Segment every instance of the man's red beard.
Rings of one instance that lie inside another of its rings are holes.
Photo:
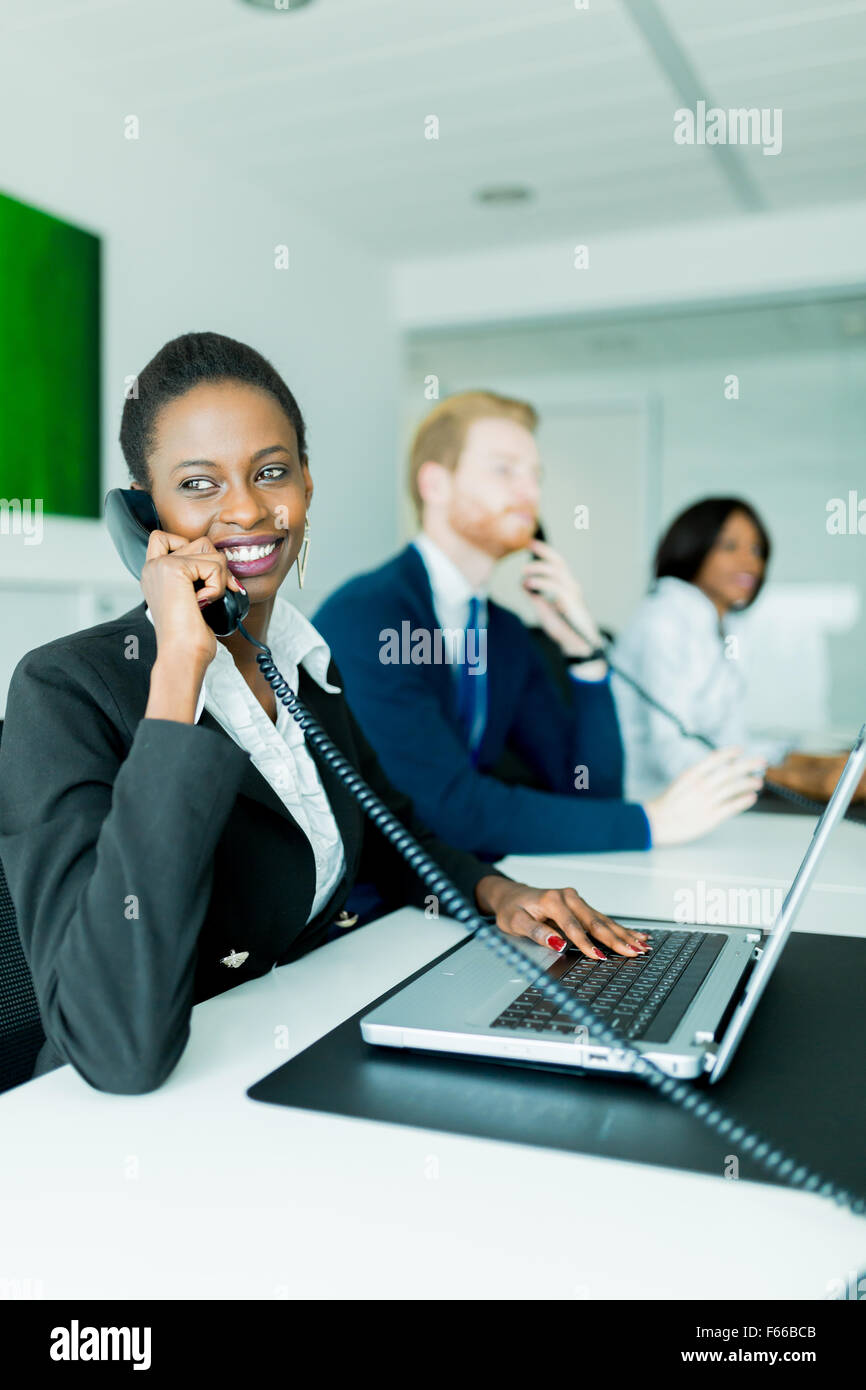
[[[449,523],[454,531],[471,544],[491,556],[498,559],[515,552],[527,548],[535,533],[536,519],[524,523],[512,508],[496,513],[480,513],[467,507],[453,507],[449,516]]]

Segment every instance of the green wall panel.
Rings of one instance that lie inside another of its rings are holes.
[[[45,513],[86,517],[101,516],[100,445],[100,238],[0,193],[0,499],[41,499]]]

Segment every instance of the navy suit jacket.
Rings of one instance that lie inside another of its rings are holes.
[[[609,683],[569,680],[569,699],[564,698],[523,622],[512,611],[488,600],[487,661],[488,714],[477,766],[472,764],[457,717],[455,671],[449,664],[392,663],[386,660],[389,628],[402,642],[403,624],[430,633],[438,626],[426,567],[416,547],[410,545],[383,566],[347,582],[320,607],[312,620],[325,638],[340,669],[346,697],[390,781],[409,796],[423,820],[454,845],[492,860],[508,853],[600,851],[649,847],[649,825],[642,807],[622,801],[623,749]],[[531,770],[534,786],[509,784],[493,771],[509,751]]]

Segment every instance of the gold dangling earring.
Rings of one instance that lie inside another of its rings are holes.
[[[305,524],[303,541],[296,562],[298,581],[299,588],[303,589],[305,573],[307,565],[310,541],[310,530],[309,521],[305,516]]]

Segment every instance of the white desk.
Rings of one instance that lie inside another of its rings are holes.
[[[194,1009],[191,1041],[175,1072],[158,1092],[144,1097],[117,1097],[94,1092],[67,1066],[0,1097],[0,1297],[6,1279],[40,1289],[44,1298],[520,1298],[532,1299],[827,1298],[829,1280],[844,1279],[862,1263],[866,1224],[823,1200],[782,1188],[271,1107],[246,1099],[245,1088],[461,937],[461,928],[406,909]],[[790,876],[812,827],[808,819],[748,815],[696,845],[657,853],[518,861],[524,876],[538,883],[574,883],[599,908],[655,912],[670,901],[671,884],[734,873],[742,884]],[[866,831],[844,824],[825,865],[807,929],[863,934]],[[618,1237],[613,1208],[629,1212],[629,1233]],[[552,1223],[556,1238],[539,1234],[540,1219]],[[289,1049],[276,1046],[286,1026]]]
[[[750,812],[724,824],[707,837],[687,845],[645,852],[572,856],[510,856],[499,865],[508,874],[523,881],[557,887],[572,883],[589,902],[607,913],[674,919],[678,903],[690,901],[677,895],[702,892],[707,902],[720,903],[709,896],[721,888],[736,911],[738,890],[755,888],[767,890],[762,902],[773,903],[775,889],[783,898],[810,842],[817,817]],[[797,920],[797,930],[840,935],[866,935],[866,825],[845,821],[835,829],[815,882]],[[760,920],[753,925],[770,926]]]

